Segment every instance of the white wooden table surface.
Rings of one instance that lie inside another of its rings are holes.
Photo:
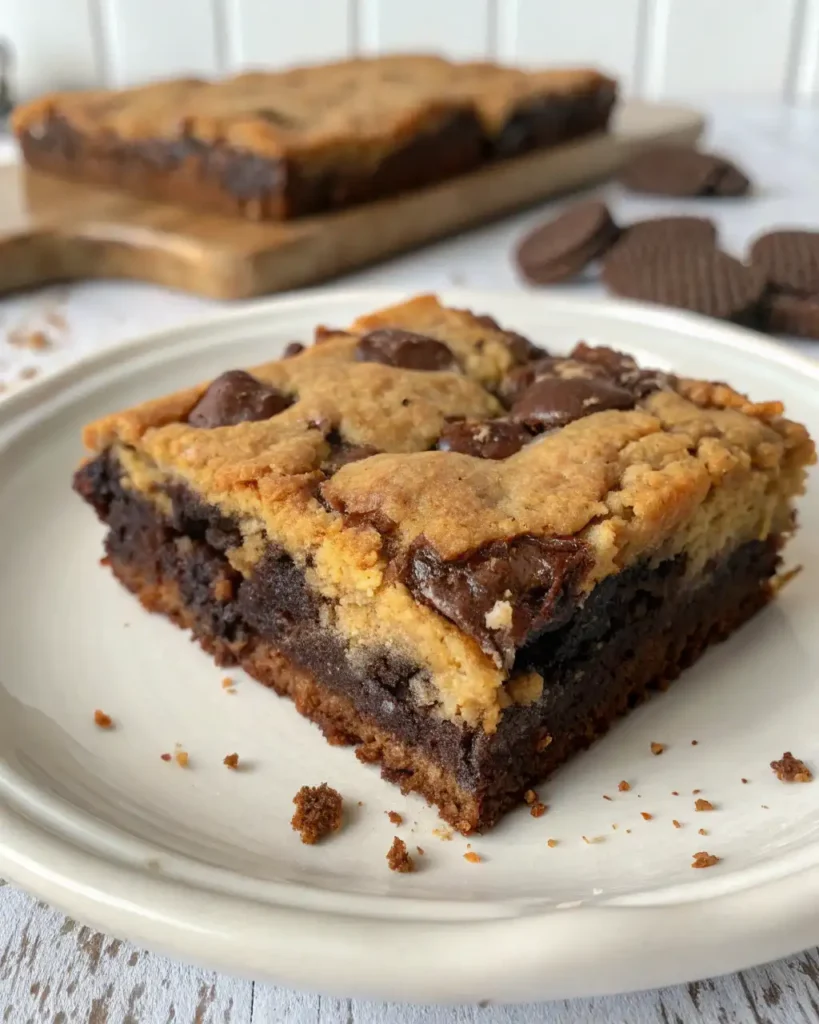
[[[728,977],[635,995],[518,1007],[472,1006],[445,1008],[395,1006],[301,994],[182,965],[93,931],[0,880],[0,1023],[5,1024],[70,1024],[400,1024],[655,1024],[736,1024],[819,1024],[819,949]],[[752,236],[773,224],[819,225],[819,112],[723,105],[713,108],[712,141],[748,168],[760,187],[756,196],[741,200],[670,201],[625,196],[613,187],[601,190],[623,221],[668,212],[707,214],[719,219],[724,246],[739,253]],[[168,326],[220,306],[147,286],[112,283],[90,283],[55,287],[0,301],[0,384],[7,389],[25,387],[32,373],[65,365],[82,355],[154,328]],[[521,288],[508,259],[511,243],[544,212],[534,211],[344,279],[333,287],[372,285],[427,290],[464,286],[483,290]],[[42,350],[29,347],[31,337],[41,331],[50,344]],[[819,356],[819,343],[798,342],[809,354]]]

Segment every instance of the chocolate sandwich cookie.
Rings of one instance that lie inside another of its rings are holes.
[[[648,250],[626,245],[620,250],[611,254],[604,264],[603,279],[609,289],[620,296],[686,309],[705,315],[753,326],[759,324],[760,306],[767,287],[765,275],[755,268],[746,266],[720,250],[698,245]]]
[[[627,226],[623,230],[618,245],[631,244],[673,246],[686,244],[717,245],[717,226],[710,218],[686,216],[670,216],[644,219]]]
[[[819,232],[800,230],[775,230],[762,235],[753,242],[750,252],[750,263],[767,277],[772,287],[776,290],[803,296],[819,295]]]
[[[798,337],[819,339],[819,296],[803,297],[782,293],[772,295],[768,304],[768,330],[773,333],[785,334]]]
[[[598,201],[588,201],[571,206],[553,220],[537,227],[527,235],[517,247],[516,260],[521,273],[528,281],[537,284],[550,284],[566,280],[578,274],[590,263],[601,256],[617,239],[619,230],[605,204]]]
[[[746,194],[750,187],[750,181],[733,163],[722,157],[681,146],[666,146],[652,149],[638,155],[620,172],[619,181],[628,189],[639,192],[680,197],[719,195],[724,196],[737,196]]]

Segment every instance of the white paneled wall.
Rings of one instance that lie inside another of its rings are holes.
[[[218,74],[250,66],[277,66],[395,50],[439,51],[460,58],[495,58],[523,64],[594,64],[617,74],[628,93],[658,97],[741,96],[819,104],[819,0],[0,0],[0,35],[10,41],[17,58],[15,86],[22,99],[48,89],[121,85],[178,74]]]

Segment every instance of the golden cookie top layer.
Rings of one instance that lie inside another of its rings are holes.
[[[780,402],[753,403],[725,385],[685,380],[638,367],[629,356],[579,343],[569,357],[550,355],[490,318],[442,306],[433,295],[420,297],[360,318],[346,331],[318,328],[314,346],[250,371],[230,371],[213,381],[104,418],[85,429],[85,443],[94,451],[114,449],[131,485],[162,507],[168,482],[184,484],[240,523],[245,543],[227,554],[236,568],[248,574],[271,541],[294,557],[315,589],[332,603],[333,626],[354,646],[390,645],[427,669],[446,715],[492,726],[514,687],[514,653],[527,636],[604,578],[643,558],[660,559],[685,551],[692,574],[731,545],[791,528],[791,500],[801,489],[815,450],[804,428],[784,418]]]
[[[426,130],[430,131],[462,109],[476,112],[489,135],[499,130],[516,109],[553,97],[600,92],[611,98],[616,84],[593,70],[577,69],[531,72],[489,64],[455,64],[436,57],[407,55],[356,60],[279,72],[248,72],[215,83],[191,78],[156,83],[120,91],[105,90],[50,94],[16,110],[13,127],[18,134],[36,130],[51,116],[63,117],[77,130],[92,137],[114,136],[124,140],[186,139],[224,143],[270,156],[317,155],[330,150],[338,157],[339,148],[381,147],[388,139],[395,143]]]

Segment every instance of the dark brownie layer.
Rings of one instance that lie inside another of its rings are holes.
[[[535,783],[606,730],[612,721],[652,689],[673,679],[711,644],[725,637],[767,602],[778,559],[776,538],[746,543],[712,566],[695,586],[686,581],[683,555],[655,567],[643,562],[603,581],[560,625],[517,650],[514,669],[538,671],[546,681],[542,695],[533,704],[508,706],[494,734],[455,725],[415,701],[422,673],[387,650],[373,653],[367,665],[349,659],[343,641],[320,626],[320,599],[310,591],[300,570],[284,552],[271,549],[247,581],[232,569],[222,552],[238,543],[237,526],[181,488],[173,491],[173,518],[164,520],[149,503],[121,489],[116,463],[101,455],[78,472],[74,485],[110,527],[105,548],[119,576],[136,591],[171,585],[185,613],[181,624],[191,627],[203,645],[226,662],[239,663],[263,681],[285,692],[258,667],[267,649],[266,664],[282,655],[313,678],[316,687],[345,701],[335,720],[320,710],[317,696],[300,709],[321,723],[334,742],[364,742],[363,760],[381,759],[386,777],[446,808],[447,819],[464,831],[489,827]],[[436,773],[421,772],[403,755],[391,758],[383,737],[394,737],[402,751],[415,750],[446,776],[446,785],[429,781]],[[381,737],[372,753],[374,735]]]
[[[276,160],[216,143],[210,145],[188,136],[130,143],[116,137],[96,138],[82,135],[65,118],[55,114],[34,131],[24,132],[19,139],[26,162],[36,168],[86,181],[126,188],[148,197],[202,205],[257,220],[288,219],[367,202],[419,188],[472,170],[488,160],[518,155],[531,150],[555,145],[606,128],[615,98],[614,87],[541,100],[515,112],[495,138],[487,138],[476,113],[464,108],[434,131],[420,135],[388,154],[375,168],[337,165],[316,173],[292,160]]]

